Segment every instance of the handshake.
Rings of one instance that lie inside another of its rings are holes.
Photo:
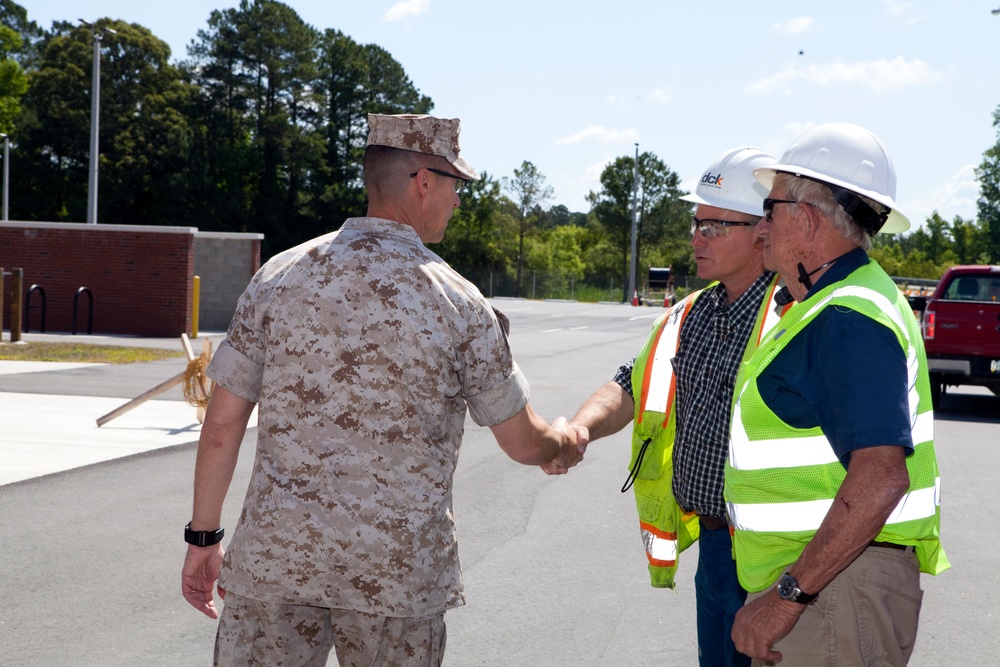
[[[550,426],[560,439],[559,453],[551,461],[540,466],[547,475],[559,475],[567,473],[569,468],[573,467],[582,460],[589,441],[589,432],[586,427],[569,423],[565,417],[558,417]]]

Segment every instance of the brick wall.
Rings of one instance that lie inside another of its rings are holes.
[[[71,332],[74,296],[80,287],[86,287],[93,296],[93,333],[164,337],[173,337],[190,331],[195,228],[118,225],[88,225],[79,223],[3,222],[0,226],[0,264],[6,271],[21,267],[24,271],[24,294],[36,283],[45,290],[47,306],[46,332]],[[32,294],[30,320],[26,311],[24,317],[29,331],[40,331],[41,295],[37,291]],[[86,333],[88,322],[88,299],[84,293],[78,297],[77,333]],[[3,328],[10,330],[11,281],[9,277],[5,281]]]

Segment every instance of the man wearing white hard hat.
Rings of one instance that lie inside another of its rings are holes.
[[[767,190],[752,176],[755,169],[775,164],[776,158],[755,147],[741,147],[725,152],[706,169],[694,193],[681,198],[697,205],[692,219],[692,244],[700,278],[714,281],[708,288],[689,295],[656,321],[648,341],[636,358],[620,367],[614,379],[589,397],[570,423],[588,430],[590,441],[617,432],[633,421],[631,471],[623,491],[633,488],[652,586],[673,588],[679,553],[700,538],[699,563],[695,578],[700,665],[750,665],[750,658],[737,652],[730,637],[733,621],[747,594],[737,581],[722,489],[733,384],[740,361],[781,315],[773,297],[778,293],[777,276],[763,268],[760,240],[754,234]]]
[[[756,178],[770,190],[757,232],[762,237],[764,266],[781,274],[795,303],[763,339],[737,377],[725,489],[740,582],[751,594],[737,618],[732,637],[740,651],[762,661],[782,660],[782,665],[905,665],[914,647],[921,600],[919,573],[937,574],[950,567],[939,540],[940,482],[933,441],[933,415],[926,360],[919,327],[906,300],[890,278],[865,252],[876,233],[905,231],[910,224],[895,205],[896,176],[888,151],[874,134],[853,124],[829,123],[806,131],[788,148],[778,164],[755,170]]]

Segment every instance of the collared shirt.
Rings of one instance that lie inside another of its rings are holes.
[[[827,307],[767,366],[757,382],[761,395],[774,413],[788,424],[797,428],[821,427],[838,458],[847,466],[852,450],[881,445],[899,445],[910,455],[913,450],[910,409],[907,398],[909,389],[906,357],[893,332],[866,315],[848,309]],[[871,261],[864,250],[856,249],[837,259],[809,291],[803,303],[807,303],[819,291],[846,278],[857,269]]]
[[[728,451],[730,418],[735,379],[752,329],[773,273],[765,271],[743,294],[730,304],[723,284],[709,288],[696,300],[681,329],[678,355],[672,359],[677,383],[676,414],[677,431],[674,448],[673,494],[683,508],[703,515],[721,517],[726,513],[723,495],[725,459]],[[632,394],[631,377],[634,359],[618,369],[614,381]]]
[[[228,334],[207,372],[222,387],[258,405],[258,437],[256,459],[241,518],[227,551],[220,583],[224,588],[257,600],[352,610],[386,616],[416,616],[439,613],[464,602],[452,508],[452,485],[467,409],[478,425],[495,425],[515,415],[527,405],[527,384],[509,354],[505,320],[474,287],[423,245],[413,228],[381,218],[348,219],[340,230],[282,253],[263,266],[240,299]]]

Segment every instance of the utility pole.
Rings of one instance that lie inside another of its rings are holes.
[[[100,50],[103,33],[116,34],[115,30],[105,27],[99,27],[79,18],[80,23],[90,28],[92,32],[93,42],[92,91],[90,144],[87,219],[87,224],[97,224],[99,144],[100,103]]]
[[[635,158],[633,172],[632,205],[631,228],[631,254],[630,273],[629,292],[636,295],[636,263],[637,233],[637,201],[638,179],[638,163],[639,155],[638,148],[639,144],[635,143]]]

